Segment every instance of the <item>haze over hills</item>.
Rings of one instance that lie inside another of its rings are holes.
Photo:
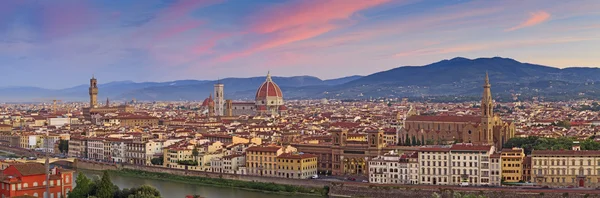
[[[592,98],[600,98],[600,68],[568,68],[562,69],[546,66],[519,62],[515,60],[502,57],[470,59],[459,57],[448,60],[444,60],[424,66],[403,66],[365,76],[350,76],[337,79],[323,80],[312,76],[272,77],[281,88],[286,99],[315,99],[319,98],[362,99],[373,97],[410,97],[433,96],[439,97],[446,96],[471,96],[475,98],[480,94],[484,76],[488,71],[492,85],[492,91],[495,97],[507,97],[513,94],[520,94],[522,98],[537,96],[555,97],[567,99],[576,96]],[[130,81],[112,82],[100,85],[99,99],[108,97],[112,100],[129,100],[134,99],[148,101],[173,100],[202,100],[211,94],[216,81],[198,80],[180,80],[167,82],[146,82],[138,83]],[[38,101],[50,98],[55,98],[67,101],[87,101],[88,95],[88,84],[60,90],[53,90],[31,87],[12,87],[0,88],[0,101]],[[241,100],[253,100],[256,89],[264,82],[265,76],[248,78],[226,78],[219,81],[225,85],[226,98]]]

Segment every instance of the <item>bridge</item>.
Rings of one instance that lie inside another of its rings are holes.
[[[12,160],[16,162],[27,163],[38,163],[45,164],[45,158],[39,158],[35,160],[22,159],[18,159]],[[57,162],[69,162],[73,163],[75,162],[75,158],[50,158],[49,161],[50,164]]]

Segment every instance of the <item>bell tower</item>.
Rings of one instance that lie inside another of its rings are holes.
[[[225,111],[224,109],[225,103],[224,96],[224,84],[220,83],[220,80],[218,83],[214,85],[214,94],[215,98],[214,99],[215,105],[214,110],[215,108],[215,115],[218,116],[223,116]]]
[[[97,99],[98,91],[97,81],[94,76],[90,79],[89,95],[90,97],[90,108],[94,108],[98,107],[98,103]]]
[[[481,104],[482,118],[481,125],[482,123],[482,130],[479,138],[483,137],[483,142],[487,142],[489,144],[493,144],[494,140],[493,139],[493,129],[494,125],[493,121],[494,117],[493,108],[493,102],[491,92],[491,86],[489,82],[489,77],[486,71],[485,81],[483,86],[484,90],[483,91]]]

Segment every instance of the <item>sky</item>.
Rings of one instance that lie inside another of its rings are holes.
[[[325,79],[354,75],[365,75],[406,65],[423,65],[459,56],[470,58],[502,56],[520,61],[558,67],[583,66],[600,66],[600,0],[528,0],[474,1],[464,0],[120,0],[116,1],[98,0],[0,0],[0,86],[32,86],[57,89],[86,84],[92,75],[99,79],[99,83],[128,80],[137,82],[181,80],[185,79],[214,80],[219,78],[264,76],[268,72],[275,76],[289,76],[310,75]]]

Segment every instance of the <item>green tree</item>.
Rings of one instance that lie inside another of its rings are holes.
[[[405,146],[411,146],[411,143],[408,133],[406,135],[405,142]]]
[[[58,147],[60,152],[63,153],[67,153],[68,151],[68,140],[59,140],[59,145]]]
[[[413,146],[417,146],[418,144],[418,143],[414,135],[413,135],[411,139],[411,145]]]
[[[72,189],[71,194],[70,192],[69,197],[77,198],[82,197],[88,197],[90,194],[92,190],[92,181],[88,178],[82,173],[79,173],[76,179],[76,187]]]
[[[151,159],[151,163],[154,165],[163,165],[164,161],[164,157],[163,156],[159,156],[161,157]]]
[[[142,186],[134,190],[136,191],[134,192],[127,197],[129,198],[161,198],[160,193],[158,190],[151,186],[146,185],[142,185]]]
[[[107,172],[109,171],[104,171],[101,179],[97,186],[96,195],[99,198],[111,198],[113,197],[115,193],[113,188],[114,184],[111,182],[109,173]]]
[[[198,155],[199,157],[199,152],[197,148],[198,147],[194,147],[192,151],[192,155],[194,156],[194,160],[197,160]]]

